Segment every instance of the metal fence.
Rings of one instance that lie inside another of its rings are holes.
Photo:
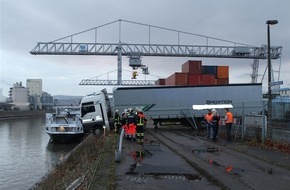
[[[283,99],[274,99],[272,103],[272,108],[271,117],[268,122],[268,133],[267,137],[272,140],[277,141],[287,142],[290,143],[290,101],[286,101]]]
[[[272,110],[271,115],[272,117],[269,121],[268,117],[268,110],[267,112],[268,105],[268,101],[259,101],[253,102],[247,101],[249,102],[232,102],[233,107],[234,108],[230,110],[233,114],[235,121],[232,128],[232,134],[234,138],[247,139],[251,139],[260,141],[265,142],[266,138],[275,141],[285,141],[290,142],[290,102],[278,101],[272,101]],[[190,121],[193,121],[191,126],[199,125],[199,129],[201,128],[205,129],[201,125],[200,120],[195,118],[203,118],[207,112],[207,110],[193,110],[191,105],[190,105],[186,107],[172,108],[168,108],[156,109],[154,106],[152,109],[145,111],[145,114],[148,118],[160,120],[170,120],[186,118]],[[222,120],[219,134],[225,133],[225,124],[223,120],[225,113],[224,109],[217,109],[218,114],[221,116]],[[126,107],[118,107],[118,110],[122,110],[126,108]],[[198,130],[198,127],[194,128]]]
[[[271,116],[269,119],[268,107],[268,101],[263,101],[261,102],[251,102],[239,103],[234,106],[232,112],[237,121],[233,126],[233,132],[236,138],[249,139],[260,140],[263,142],[267,139],[280,142],[290,142],[290,102],[278,101],[272,101],[272,107]]]

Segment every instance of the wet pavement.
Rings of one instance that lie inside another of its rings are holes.
[[[117,164],[116,170],[117,180],[117,190],[134,189],[159,189],[163,188],[168,189],[229,189],[287,189],[290,185],[290,154],[261,148],[248,146],[244,141],[238,140],[228,143],[221,138],[215,143],[206,138],[194,136],[189,133],[185,135],[170,132],[170,130],[166,131],[157,131],[152,129],[148,129],[145,133],[145,141],[143,146],[131,141],[124,140],[122,151],[121,162]]]
[[[202,176],[180,157],[176,155],[165,146],[159,143],[150,136],[150,140],[145,142],[143,147],[135,142],[124,141],[123,150],[121,162],[117,166],[117,190],[138,189],[159,189],[163,188],[168,189],[179,189],[181,186],[183,190],[190,189],[213,189],[219,189]],[[138,157],[138,152],[139,154],[143,152],[143,158]]]

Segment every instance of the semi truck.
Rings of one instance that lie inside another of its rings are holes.
[[[110,103],[109,97],[107,92],[105,88],[98,93],[96,93],[90,94],[82,98],[80,104],[81,114],[81,118],[83,126],[84,132],[86,133],[90,133],[92,132],[97,134],[102,133],[104,129],[106,130],[110,130],[112,125],[113,120],[113,116]]]
[[[262,83],[255,84],[247,83],[245,84],[211,85],[209,86],[166,86],[162,85],[158,86],[142,87],[118,87],[113,90],[113,105],[114,109],[123,110],[129,108],[141,108],[145,114],[153,120],[155,124],[165,122],[186,122],[195,127],[203,127],[202,122],[204,119],[204,115],[208,112],[205,110],[193,110],[191,105],[206,105],[229,104],[233,105],[232,113],[236,116],[238,116],[261,113],[263,108],[262,101],[263,97],[262,92]],[[224,110],[217,110],[221,117],[224,113]]]

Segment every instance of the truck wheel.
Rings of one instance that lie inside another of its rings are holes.
[[[101,133],[101,131],[98,127],[96,130],[95,128],[94,134],[96,135],[100,135]]]

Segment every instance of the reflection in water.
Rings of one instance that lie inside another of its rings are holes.
[[[65,156],[79,143],[69,143],[65,144],[53,143],[48,142],[47,145],[46,150],[47,158],[51,159],[51,161],[47,161],[52,163],[51,168],[53,167],[61,161],[64,160]]]
[[[20,119],[8,121],[0,121],[0,190],[8,189],[11,190],[28,189],[50,170],[74,148],[78,144],[57,144],[49,143],[49,137],[45,131],[45,118],[29,118],[25,119]]]

